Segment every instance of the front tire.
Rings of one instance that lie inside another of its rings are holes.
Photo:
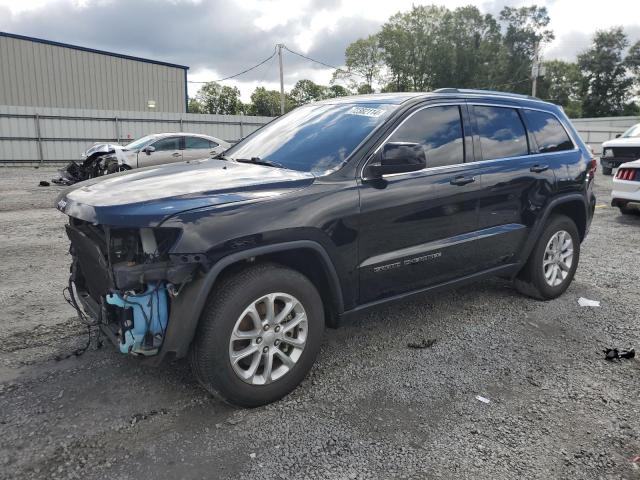
[[[227,277],[215,285],[201,317],[197,333],[191,348],[190,357],[193,373],[202,385],[215,396],[231,404],[244,407],[254,407],[274,402],[291,392],[304,378],[313,364],[321,345],[324,326],[324,314],[322,301],[318,292],[310,280],[299,272],[274,264],[262,264],[253,266]]]
[[[542,300],[548,300],[556,298],[564,293],[572,281],[578,264],[580,252],[580,238],[575,222],[565,215],[554,215],[549,220],[534,248],[524,268],[518,275],[514,282],[517,290],[521,293]]]

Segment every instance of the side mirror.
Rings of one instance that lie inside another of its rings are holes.
[[[424,150],[420,144],[407,142],[389,142],[384,145],[381,152],[379,163],[373,163],[368,165],[365,173],[367,177],[374,178],[380,178],[384,175],[417,171],[426,168],[426,156]]]
[[[621,136],[621,134],[618,134],[614,137],[616,138],[620,138]]]
[[[145,147],[143,150],[147,155],[149,155],[156,150],[155,147],[150,145],[150,146]]]

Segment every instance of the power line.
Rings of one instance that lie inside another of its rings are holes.
[[[271,56],[270,56],[259,63],[251,67],[233,75],[228,76],[220,79],[209,81],[188,81],[188,83],[201,84],[213,82],[219,82],[235,78],[251,71],[261,66],[266,63],[276,55],[276,51],[274,47],[274,51]]]
[[[283,48],[289,52],[300,57],[313,62],[324,66],[330,68],[337,70],[341,69],[341,67],[334,66],[323,62],[312,58],[297,52],[291,50],[285,45],[283,45]],[[359,77],[366,78],[366,76],[355,72],[347,72],[352,75],[361,76]]]

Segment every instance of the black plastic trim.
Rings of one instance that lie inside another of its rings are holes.
[[[321,245],[316,242],[307,240],[299,240],[290,242],[267,245],[243,251],[224,257],[214,265],[206,274],[186,285],[180,295],[174,299],[171,305],[171,311],[164,343],[157,356],[149,357],[148,361],[155,365],[159,364],[167,353],[174,353],[177,359],[186,356],[195,333],[202,311],[220,273],[227,267],[238,262],[262,255],[292,250],[309,249],[319,254],[323,261],[332,291],[338,315],[344,311],[343,297],[339,279],[329,255]]]

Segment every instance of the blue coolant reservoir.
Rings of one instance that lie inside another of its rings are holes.
[[[124,340],[119,343],[120,351],[125,354],[132,353],[144,355],[156,355],[163,341],[168,319],[167,296],[167,291],[164,283],[149,283],[145,292],[135,295],[107,294],[106,299],[107,303],[123,308],[132,308],[134,324],[131,329],[123,331]],[[145,341],[145,337],[152,338],[151,345]]]

